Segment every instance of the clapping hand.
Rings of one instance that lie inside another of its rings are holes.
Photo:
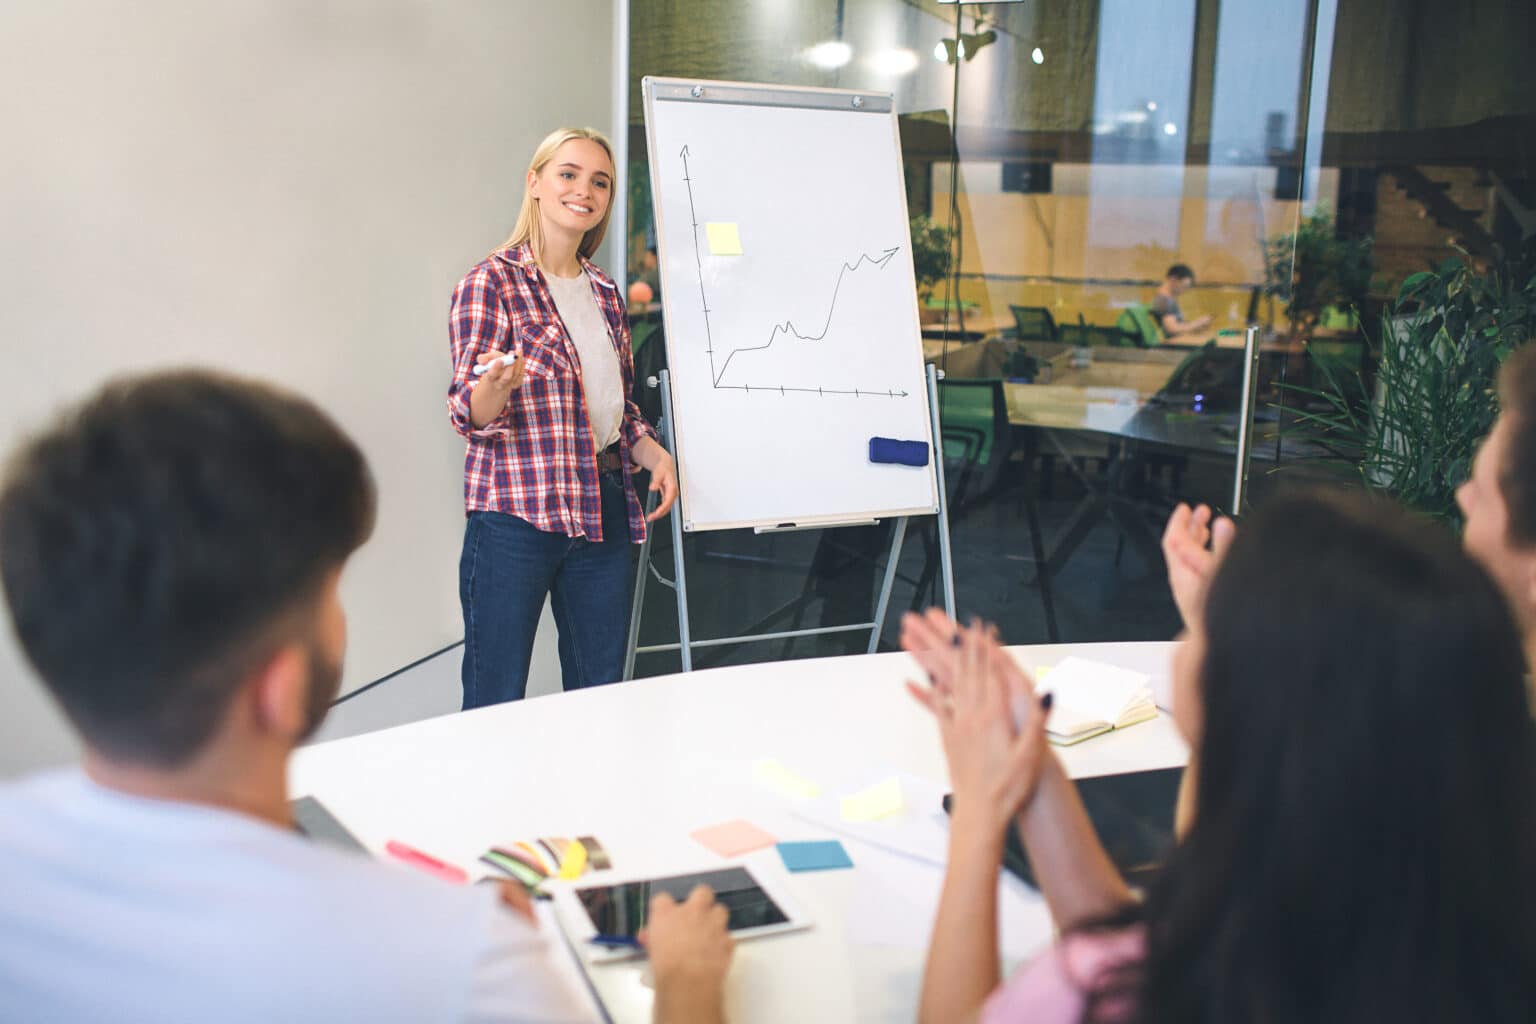
[[[1197,623],[1203,614],[1205,594],[1219,564],[1235,536],[1236,525],[1227,517],[1213,518],[1212,510],[1204,504],[1192,509],[1182,502],[1171,514],[1162,539],[1162,547],[1166,561],[1170,587],[1185,628]]]
[[[931,686],[909,681],[906,685],[913,698],[933,715],[938,725],[954,792],[954,828],[974,828],[989,839],[1002,837],[1013,817],[1034,793],[1047,751],[1044,726],[1051,697],[1037,698],[1031,681],[999,645],[992,627],[977,622],[962,628],[935,610],[924,616],[908,615],[903,618],[902,642],[929,674]]]

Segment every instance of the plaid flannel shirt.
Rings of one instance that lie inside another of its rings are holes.
[[[583,391],[579,358],[528,245],[497,251],[475,266],[455,288],[449,320],[453,374],[446,400],[452,427],[466,439],[465,494],[466,511],[485,510],[514,515],[547,532],[603,540],[596,454]],[[643,437],[657,437],[629,396],[633,385],[633,359],[627,318],[616,284],[596,266],[582,259],[618,356],[626,399],[619,444],[627,492],[630,541],[643,541],[646,526],[630,473],[632,447]],[[469,401],[477,355],[492,349],[523,355],[526,375],[500,414],[480,429],[471,422]]]

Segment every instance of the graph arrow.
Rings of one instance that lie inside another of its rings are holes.
[[[749,385],[725,385],[721,383],[732,359],[741,352],[760,351],[771,348],[780,335],[791,335],[801,341],[823,341],[830,329],[842,283],[847,274],[860,270],[866,263],[879,270],[884,270],[901,247],[883,249],[878,256],[862,254],[852,263],[843,262],[833,288],[825,321],[819,332],[814,334],[803,333],[789,320],[775,324],[765,344],[732,349],[717,373],[715,366],[710,310],[704,278],[698,221],[689,165],[690,147],[685,144],[680,151],[689,203],[696,262],[699,276],[700,298],[706,336],[706,351],[709,359],[712,385],[715,389],[753,391]],[[855,397],[908,397],[908,391],[866,389],[832,389],[776,386],[756,388],[760,392],[777,392],[782,395],[792,392],[821,395],[851,395]]]
[[[685,144],[680,153],[684,169],[684,179],[686,184],[690,208],[690,215],[696,259],[699,275],[700,296],[706,334],[706,349],[710,363],[712,384],[718,384],[718,379],[714,370],[712,334],[709,318],[710,311],[705,288],[702,264],[702,255],[699,244],[698,232],[700,227],[697,217],[692,187],[692,181],[688,166],[689,147]]]

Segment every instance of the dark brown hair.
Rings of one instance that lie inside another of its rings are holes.
[[[1447,531],[1385,502],[1313,493],[1271,498],[1246,520],[1210,586],[1204,613],[1206,646],[1199,684],[1203,709],[1195,819],[1140,911],[1146,930],[1146,959],[1111,972],[1091,989],[1087,1019],[1181,1024],[1369,1020],[1524,1022],[1536,1004],[1536,728],[1528,709],[1520,635],[1501,592]]]
[[[179,371],[123,379],[105,386],[15,453],[0,486],[0,576],[22,650],[86,743],[110,757],[159,765],[182,763],[208,741],[239,684],[282,644],[309,633],[309,611],[322,583],[371,533],[375,490],[361,450],[311,402],[275,388],[210,372]]]

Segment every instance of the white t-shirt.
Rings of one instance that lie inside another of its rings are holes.
[[[454,887],[418,872],[332,849],[241,814],[198,805],[128,796],[96,785],[77,769],[0,786],[0,1020],[59,1022],[275,1022],[578,1021],[592,1016],[552,968],[551,956],[566,955],[558,936],[546,937],[501,906],[494,887]]]
[[[625,399],[618,356],[614,349],[607,322],[597,304],[588,275],[584,272],[575,278],[561,278],[547,273],[545,277],[558,312],[577,350],[580,361],[583,392],[597,450],[602,450],[619,439]]]

